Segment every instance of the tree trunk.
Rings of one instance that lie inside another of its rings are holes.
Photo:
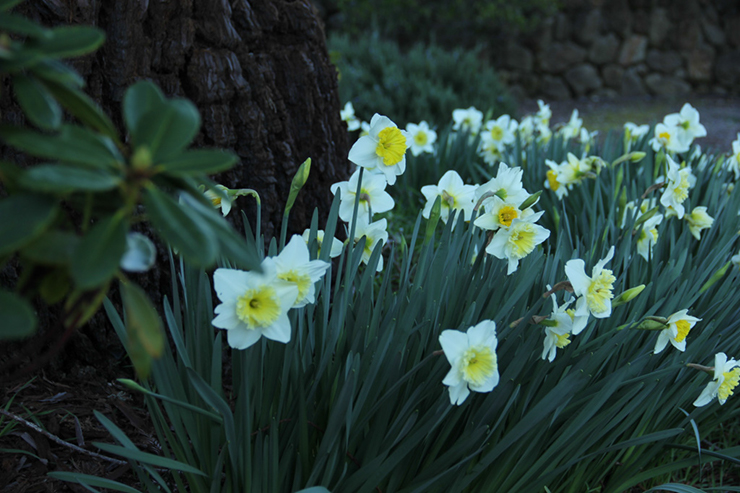
[[[315,206],[325,218],[331,203],[330,185],[348,177],[348,138],[345,124],[340,120],[336,70],[329,60],[325,39],[316,10],[308,0],[122,0],[110,1],[82,0],[32,0],[26,5],[26,13],[48,26],[72,23],[96,25],[107,33],[106,43],[95,55],[74,63],[88,83],[87,92],[121,125],[120,105],[126,88],[139,79],[151,79],[161,87],[167,96],[187,97],[198,106],[203,122],[196,144],[232,149],[241,157],[241,164],[214,179],[230,188],[253,188],[262,198],[263,231],[269,236],[279,230],[291,180],[299,165],[308,157],[312,157],[312,174],[291,213],[292,230],[299,231],[308,226]],[[255,217],[254,200],[240,197],[238,206],[245,208],[251,220]]]

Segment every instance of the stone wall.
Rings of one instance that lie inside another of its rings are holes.
[[[540,97],[553,100],[587,97],[592,98],[611,98],[619,96],[655,96],[674,97],[689,93],[740,94],[740,0],[565,0],[562,11],[547,20],[534,32],[507,37],[490,55],[501,76],[517,97]]]

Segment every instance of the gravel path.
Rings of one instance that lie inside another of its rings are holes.
[[[568,121],[573,109],[578,109],[585,126],[590,131],[597,130],[605,135],[609,130],[621,131],[622,125],[628,121],[638,124],[661,122],[666,114],[679,112],[684,103],[688,102],[700,112],[700,121],[707,129],[707,136],[696,141],[706,151],[712,150],[725,154],[732,150],[732,141],[736,140],[740,131],[740,98],[732,98],[701,96],[690,96],[681,100],[670,100],[650,98],[628,98],[603,101],[568,101],[548,102],[553,113],[551,124]],[[529,100],[519,103],[520,116],[535,112],[538,108],[536,100]]]

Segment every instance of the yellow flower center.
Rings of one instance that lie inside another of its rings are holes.
[[[477,347],[468,349],[463,355],[462,366],[463,379],[467,382],[476,386],[481,386],[489,378],[493,375],[497,368],[497,358],[495,353],[488,347]]]
[[[680,203],[688,198],[688,194],[689,184],[687,176],[688,173],[680,173],[680,180],[678,184],[675,188],[674,194],[677,201]]]
[[[555,334],[554,333],[556,340],[555,344],[557,348],[563,348],[572,342],[568,339],[570,334],[566,334],[561,335]]]
[[[279,299],[274,289],[270,286],[265,285],[255,289],[250,289],[237,299],[236,308],[236,315],[250,329],[254,329],[260,327],[267,327],[273,324],[279,318],[280,312],[280,304]]]
[[[379,132],[378,137],[379,141],[376,147],[376,154],[383,159],[384,166],[392,166],[397,164],[403,159],[406,149],[406,138],[397,127],[387,127]]]
[[[498,217],[500,223],[504,226],[509,227],[514,219],[518,217],[518,211],[513,206],[506,205],[499,210]]]
[[[689,332],[691,328],[689,322],[685,320],[678,320],[676,323],[677,331],[676,342],[680,342],[684,341]]]
[[[731,395],[733,395],[733,390],[740,382],[740,368],[735,368],[730,371],[723,373],[724,381],[720,386],[718,390],[718,395],[720,402],[724,402]]]
[[[589,286],[586,297],[589,308],[592,312],[599,313],[606,311],[610,305],[610,301],[614,296],[612,292],[613,283],[617,280],[610,269],[603,269],[598,276],[594,278]]]
[[[557,180],[557,173],[556,171],[551,169],[547,171],[547,178],[549,186],[552,191],[556,191],[560,187],[560,183]]]
[[[493,140],[500,141],[503,137],[504,132],[502,128],[498,126],[494,126],[490,131],[490,134]]]
[[[671,134],[668,132],[663,132],[658,135],[658,138],[665,141],[666,143],[670,141]]]
[[[508,241],[513,246],[512,253],[516,258],[523,258],[534,250],[535,246],[535,231],[533,225],[525,222],[515,231],[511,235]]]
[[[298,295],[295,303],[301,302],[305,298],[308,293],[312,283],[310,278],[307,274],[298,272],[295,270],[291,270],[286,272],[278,274],[278,278],[294,284],[298,289]]]
[[[211,198],[212,205],[215,207],[220,207],[222,200],[221,196],[217,195],[214,194]]]
[[[426,145],[428,141],[428,137],[425,131],[418,131],[414,136],[414,141],[417,146],[424,146]]]
[[[455,197],[450,194],[445,190],[443,190],[441,195],[442,199],[441,204],[442,207],[446,207],[450,209],[455,209],[456,201]]]

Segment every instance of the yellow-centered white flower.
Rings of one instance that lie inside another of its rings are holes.
[[[737,181],[740,177],[740,133],[738,133],[736,140],[732,142],[732,156],[726,160],[724,165],[726,166],[728,170],[734,172],[734,179]]]
[[[375,248],[378,243],[387,243],[388,239],[387,224],[387,220],[383,219],[370,223],[367,217],[360,215],[357,219],[355,229],[355,234],[354,241],[356,243],[364,237],[366,238],[363,251],[361,262],[367,264]],[[383,256],[380,255],[375,271],[379,272],[383,270],[384,263]]]
[[[658,123],[655,128],[654,136],[649,142],[655,152],[659,152],[661,148],[665,148],[666,151],[677,153],[682,153],[688,151],[691,143],[686,141],[678,134],[678,128],[674,126],[668,126],[663,123]]]
[[[714,219],[707,212],[707,208],[704,206],[698,206],[693,209],[691,213],[686,215],[685,218],[687,220],[691,234],[699,241],[701,238],[701,230],[710,228],[714,224]]]
[[[332,236],[332,243],[330,249],[329,257],[334,258],[340,255],[343,249],[343,243],[338,239]],[[325,230],[317,230],[316,239],[318,248],[317,251],[317,257],[321,257],[321,249],[322,249],[325,237]],[[310,238],[310,229],[305,229],[302,235],[303,240],[306,242],[307,246]]]
[[[274,259],[278,278],[293,284],[298,288],[298,294],[292,308],[299,308],[315,301],[315,283],[323,277],[330,264],[321,260],[311,260],[308,247],[302,237],[294,234],[291,239],[281,252]]]
[[[453,130],[458,131],[468,131],[472,135],[477,135],[481,128],[483,117],[483,113],[472,106],[466,109],[454,109],[452,115],[454,123]]]
[[[409,123],[406,127],[406,131],[410,140],[410,149],[413,155],[417,156],[423,153],[433,153],[437,135],[435,131],[431,129],[426,121],[422,121],[418,124]]]
[[[652,249],[659,237],[657,226],[663,221],[663,215],[659,214],[656,214],[645,221],[640,227],[637,243],[637,253],[647,261],[652,253]]]
[[[626,133],[627,139],[634,142],[643,137],[649,133],[650,127],[648,124],[638,125],[632,122],[628,122],[624,124],[624,129]]]
[[[267,258],[262,261],[262,273],[241,271],[234,269],[219,268],[214,273],[214,288],[221,303],[214,310],[216,316],[212,322],[213,326],[226,330],[228,344],[235,349],[244,349],[256,343],[262,336],[279,342],[288,343],[291,337],[291,327],[287,313],[297,298],[299,289],[293,284],[278,278],[274,259]]]
[[[517,270],[519,261],[531,253],[537,245],[545,241],[550,235],[550,231],[545,228],[533,223],[540,218],[543,212],[538,212],[522,218],[513,219],[510,226],[499,229],[486,248],[486,252],[500,259],[508,260],[507,276],[511,274]]]
[[[360,129],[360,121],[356,118],[355,113],[353,106],[351,102],[347,102],[342,110],[340,110],[340,116],[343,121],[346,122],[349,131],[354,131]]]
[[[688,315],[688,310],[684,309],[671,315],[667,320],[668,328],[660,331],[654,350],[654,354],[657,354],[664,350],[669,341],[679,351],[684,352],[686,347],[686,338],[690,331],[700,319],[692,316]]]
[[[499,375],[496,351],[497,346],[496,327],[495,322],[486,320],[468,329],[465,333],[455,330],[445,330],[440,334],[439,339],[444,354],[451,366],[450,370],[443,380],[443,384],[448,386],[450,400],[453,405],[461,405],[472,391],[485,393],[490,391],[499,383]]]
[[[571,343],[570,337],[574,321],[573,316],[569,313],[568,307],[572,300],[568,301],[558,307],[556,295],[552,293],[551,297],[553,302],[553,311],[548,319],[549,323],[554,325],[545,325],[545,332],[544,346],[542,356],[543,360],[547,359],[550,362],[554,361],[558,349],[564,348]],[[546,286],[550,290],[551,286]]]
[[[210,189],[205,191],[204,193],[207,199],[210,200],[214,208],[220,208],[222,215],[226,216],[231,210],[234,198],[228,194],[230,189],[222,185],[218,184],[214,187],[220,191],[216,192]]]
[[[363,174],[359,197],[358,214],[368,216],[371,210],[373,214],[390,211],[395,205],[394,199],[385,190],[387,183],[385,175],[366,172]],[[339,210],[339,217],[344,221],[349,223],[352,221],[360,173],[358,168],[351,176],[348,181],[335,183],[331,187],[331,191],[335,196],[338,189],[341,193],[341,200]]]
[[[522,181],[523,171],[520,167],[514,167],[510,168],[506,163],[500,163],[498,169],[496,176],[484,184],[480,185],[476,190],[475,197],[476,203],[485,194],[490,192],[496,195],[508,203],[513,203],[518,205],[524,202],[530,195],[523,187]]]
[[[671,207],[675,210],[678,219],[682,219],[685,213],[685,209],[682,204],[687,199],[689,195],[691,171],[690,167],[681,168],[670,156],[666,155],[666,162],[668,166],[668,170],[666,174],[666,186],[660,199],[660,203],[666,208]]]
[[[679,113],[668,114],[664,118],[664,124],[668,127],[674,127],[678,138],[690,145],[695,138],[704,137],[707,135],[706,128],[699,122],[700,116],[698,111],[688,103],[685,103]]]
[[[598,318],[608,318],[611,314],[612,308],[611,301],[614,296],[613,289],[616,279],[611,270],[603,268],[613,258],[614,252],[613,245],[609,250],[605,258],[599,260],[592,270],[590,278],[585,272],[585,262],[580,259],[569,260],[565,265],[565,273],[573,288],[575,295],[579,297],[576,302],[576,316],[583,316],[589,313]],[[574,327],[572,334],[576,335],[585,327],[584,323],[582,327]]]
[[[492,142],[502,146],[505,145],[512,144],[515,140],[515,135],[518,125],[517,121],[505,114],[494,120],[490,120],[485,124],[483,132],[481,134],[481,143],[487,143]]]
[[[725,353],[721,352],[715,355],[714,372],[714,378],[707,385],[700,395],[693,404],[697,407],[701,407],[709,403],[716,397],[721,405],[725,403],[729,396],[733,395],[735,387],[740,383],[740,363],[734,359],[728,360]]]
[[[404,172],[406,167],[406,161],[405,154],[410,144],[406,131],[400,129],[386,116],[375,114],[371,120],[368,135],[361,136],[349,151],[349,160],[355,164],[376,173],[382,173],[386,177],[388,184],[392,185],[396,182],[396,177]]]
[[[496,196],[494,196],[484,201],[486,211],[475,219],[474,224],[483,229],[494,231],[511,226],[514,219],[523,219],[535,213],[529,208],[523,211],[519,209],[518,204],[507,202]]]
[[[453,170],[448,170],[441,178],[437,185],[428,185],[421,188],[421,191],[427,201],[421,215],[428,219],[434,203],[437,197],[441,197],[441,202],[440,217],[445,224],[448,221],[451,211],[456,210],[458,214],[462,213],[466,221],[470,219],[472,215],[472,211],[475,205],[475,197],[476,185],[466,185],[458,173]]]
[[[569,122],[562,127],[559,132],[566,141],[572,138],[576,138],[580,136],[583,122],[581,118],[579,118],[579,113],[577,109],[574,109],[569,120]]]

